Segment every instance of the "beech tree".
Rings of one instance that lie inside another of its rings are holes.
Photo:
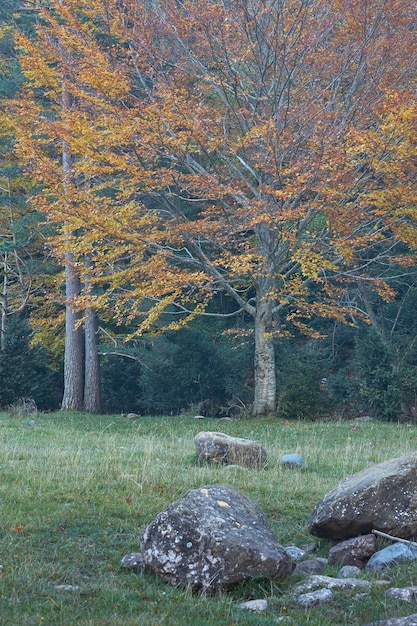
[[[54,245],[71,253],[83,277],[82,258],[89,254],[88,289],[77,299],[80,307],[111,310],[116,319],[136,324],[138,334],[150,331],[156,322],[175,329],[199,314],[218,314],[210,307],[214,295],[222,293],[234,303],[232,314],[244,313],[253,319],[255,354],[255,415],[274,413],[276,398],[274,341],[295,327],[310,333],[309,321],[314,314],[346,321],[353,313],[367,315],[345,296],[350,282],[362,282],[388,298],[393,294],[387,282],[369,268],[377,267],[383,255],[395,255],[401,242],[412,257],[414,245],[414,216],[408,202],[400,212],[381,211],[362,183],[374,181],[358,148],[359,133],[373,134],[389,111],[389,93],[400,93],[415,84],[416,8],[412,0],[297,0],[187,1],[138,2],[133,0],[68,0],[64,6],[55,1],[43,15],[36,43],[21,37],[23,69],[29,82],[20,103],[20,155],[44,186],[34,202],[56,222],[66,223]],[[64,189],[57,143],[65,140],[73,157],[74,183]],[[68,110],[61,111],[62,77],[73,102]],[[381,253],[381,240],[392,242]]]

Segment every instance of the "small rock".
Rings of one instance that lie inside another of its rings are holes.
[[[297,564],[293,574],[299,575],[308,576],[316,574],[322,574],[325,570],[328,564],[328,560],[324,558],[319,557],[312,559],[308,559]]]
[[[316,551],[317,545],[315,542],[311,542],[311,543],[301,545],[300,547],[305,553],[309,553],[310,554]]]
[[[391,588],[387,590],[385,594],[387,598],[397,600],[402,600],[408,602],[413,602],[417,601],[417,586],[410,586],[412,587],[396,588]]]
[[[268,605],[267,600],[261,599],[256,599],[258,600],[253,600],[244,602],[240,604],[239,603],[239,608],[250,609],[248,610],[257,611],[263,611],[267,609]]]
[[[198,415],[194,416],[194,419],[205,419],[205,416],[201,415]]]
[[[305,552],[301,549],[296,546],[291,544],[292,545],[289,545],[284,548],[285,550],[291,557],[295,562],[302,560],[305,556]]]
[[[380,571],[390,566],[407,561],[417,559],[417,548],[413,546],[398,542],[397,542],[373,554],[366,565],[366,569],[369,569],[373,571]]]
[[[333,599],[333,592],[329,589],[320,589],[313,592],[302,594],[297,598],[297,602],[305,608],[309,608],[324,603],[330,603]]]
[[[128,413],[126,417],[128,419],[137,419],[141,417],[140,414],[135,413],[131,412],[133,413]]]
[[[374,534],[368,534],[343,541],[337,544],[330,549],[328,557],[330,565],[352,565],[360,567],[364,567],[366,561],[374,554],[375,550],[376,538]]]
[[[293,593],[300,593],[307,592],[319,587],[330,589],[338,588],[343,589],[371,589],[371,584],[369,581],[352,578],[345,578],[341,579],[327,576],[317,575],[312,575],[304,581],[296,585],[293,589]]]
[[[339,578],[355,578],[361,574],[361,570],[359,567],[352,565],[346,565],[341,568],[337,574],[338,579]]]
[[[289,453],[282,455],[279,459],[279,464],[288,467],[301,468],[305,467],[305,461],[302,456],[296,453]]]
[[[121,559],[121,565],[128,568],[135,570],[143,568],[143,557],[141,553],[130,553],[126,555]]]
[[[80,587],[76,585],[66,584],[62,584],[60,585],[55,585],[54,588],[58,591],[77,591],[81,588]]]
[[[364,625],[365,626],[417,626],[417,614],[413,614],[405,617],[393,618],[389,619],[375,622],[371,622]]]

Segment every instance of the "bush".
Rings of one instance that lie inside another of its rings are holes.
[[[287,341],[281,341],[277,351],[277,416],[285,418],[316,419],[331,413],[334,408],[334,403],[327,388],[327,375],[329,360],[325,344],[319,340],[307,340],[301,343],[292,339]]]
[[[2,383],[0,387],[0,406],[5,407],[12,404],[22,398],[32,398],[40,410],[59,408],[62,393],[62,386],[60,373],[53,370],[49,365],[49,356],[46,350],[40,345],[31,346],[30,342],[31,336],[31,329],[28,320],[23,316],[12,316],[8,324],[5,351],[0,353],[0,379]]]

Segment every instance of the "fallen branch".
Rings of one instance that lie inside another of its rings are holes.
[[[417,542],[410,541],[405,539],[396,537],[380,531],[376,530],[372,530],[371,532],[376,535],[388,539],[392,541],[403,543],[417,548]]]

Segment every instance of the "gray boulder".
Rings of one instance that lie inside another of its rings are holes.
[[[157,516],[144,532],[142,543],[142,556],[144,564],[171,584],[177,586],[186,585],[211,590],[252,577],[263,577],[280,580],[290,574],[295,566],[294,562],[272,534],[265,516],[256,504],[238,491],[227,486],[208,486],[192,490]]]
[[[249,440],[231,436],[218,432],[201,432],[196,435],[194,440],[197,451],[199,461],[218,464],[233,465],[239,465],[248,468],[252,468],[256,469],[264,467],[267,463],[267,455],[265,450],[259,443]]]
[[[374,571],[381,571],[386,568],[406,561],[417,559],[417,547],[401,543],[395,543],[377,552],[371,557],[366,565],[366,569]]]
[[[382,531],[401,538],[407,538],[417,535],[417,452],[405,456],[387,461],[368,468],[342,481],[315,506],[308,523],[310,532],[317,536],[338,539],[342,539],[370,533],[373,529]]]

